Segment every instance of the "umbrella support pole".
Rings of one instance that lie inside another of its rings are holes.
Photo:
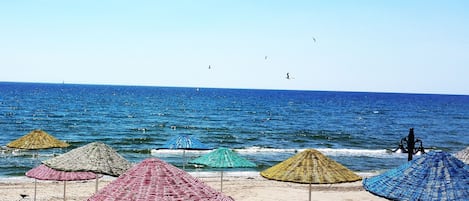
[[[221,172],[221,187],[220,191],[223,192],[223,169]]]
[[[311,181],[309,184],[309,201],[311,201]]]
[[[66,200],[66,181],[64,181],[64,192],[63,197],[64,195],[64,201]]]
[[[34,201],[36,201],[37,185],[37,180],[35,177],[35,179],[34,186],[35,184],[34,193]],[[34,158],[37,160],[33,160],[37,163],[39,161],[38,154],[39,151],[36,149],[36,153],[35,156],[33,152],[33,158]],[[34,165],[36,165],[35,163]]]
[[[183,149],[183,171],[185,168],[186,160],[185,153],[185,149]]]
[[[98,189],[98,180],[99,176],[100,175],[96,174],[96,182],[95,189],[95,193],[97,193]]]
[[[37,179],[35,179],[34,184],[34,201],[36,201],[37,186]]]

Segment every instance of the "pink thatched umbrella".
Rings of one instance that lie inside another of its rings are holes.
[[[98,175],[92,172],[67,172],[63,171],[55,170],[46,166],[42,164],[28,171],[26,174],[27,177],[33,178],[41,180],[45,180],[64,181],[64,200],[66,200],[66,181],[70,181],[85,180],[95,179]],[[36,189],[36,184],[35,187]]]
[[[131,168],[88,199],[88,201],[121,200],[154,200],[169,201],[176,200],[225,201],[233,201],[232,198],[224,195],[220,192],[207,185],[203,182],[180,169],[161,160],[154,158],[150,158],[143,161]]]

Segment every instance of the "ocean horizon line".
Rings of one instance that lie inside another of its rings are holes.
[[[244,88],[230,87],[196,86],[180,86],[162,85],[140,84],[133,84],[111,83],[87,83],[49,82],[38,82],[34,81],[30,82],[26,81],[0,81],[0,84],[32,84],[55,85],[83,86],[102,86],[125,87],[138,87],[161,88],[180,88],[200,90],[201,89],[215,89],[238,90],[248,90],[271,91],[287,91],[310,92],[347,93],[361,93],[384,94],[391,94],[414,95],[431,95],[454,96],[469,96],[469,94],[457,93],[450,93],[428,92],[423,92],[401,91],[377,91],[355,90],[344,90],[322,89],[287,89],[265,88]]]

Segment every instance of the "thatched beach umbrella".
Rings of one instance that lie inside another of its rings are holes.
[[[318,151],[313,149],[308,149],[291,157],[286,160],[275,165],[259,173],[265,178],[274,180],[299,183],[309,184],[309,200],[311,200],[311,184],[330,184],[356,181],[361,180],[361,177],[339,163],[327,157]]]
[[[466,147],[466,148],[456,153],[455,156],[457,158],[464,162],[464,163],[469,164],[469,147]]]
[[[363,184],[365,189],[377,195],[393,200],[449,200],[453,201],[458,200],[467,200],[469,197],[469,166],[447,153],[439,151],[433,151],[421,156],[421,157],[408,162],[396,168],[379,175],[370,178],[364,179]]]
[[[12,148],[32,150],[44,149],[53,148],[64,148],[70,146],[68,143],[59,140],[44,131],[40,130],[34,130],[29,133],[7,144],[7,147]],[[35,183],[34,200],[36,200],[36,194],[37,182],[35,178]],[[36,150],[36,158],[38,154]]]
[[[154,158],[149,158],[136,165],[107,185],[87,200],[93,201],[96,200],[102,201],[107,200],[189,200],[224,201],[232,201],[234,200],[226,196],[207,185],[203,182],[180,169],[161,160]]]
[[[186,159],[185,154],[186,150],[210,150],[211,148],[207,146],[200,141],[196,138],[191,136],[185,135],[179,135],[175,137],[166,142],[160,149],[179,149],[183,150],[183,170],[185,167]]]
[[[169,140],[163,145],[162,145],[161,149],[175,149],[194,150],[205,150],[212,149],[201,142],[201,141],[194,137],[186,135],[177,135],[176,137],[172,138]]]
[[[12,148],[24,149],[33,150],[41,149],[56,148],[64,148],[70,146],[69,144],[59,140],[44,131],[40,130],[35,130],[7,144],[7,147]]]
[[[241,157],[230,149],[226,148],[219,148],[204,155],[189,162],[189,163],[203,165],[215,168],[242,168],[256,167],[257,165]],[[221,171],[221,192],[223,188],[223,169]]]
[[[44,164],[49,167],[57,170],[66,171],[82,171],[93,172],[97,174],[103,174],[113,176],[118,176],[127,170],[132,166],[130,162],[117,153],[115,150],[101,142],[93,142],[81,147],[76,148],[68,152],[53,158],[43,161]],[[98,183],[96,178],[96,192]]]
[[[86,180],[95,179],[98,175],[92,172],[68,172],[55,170],[46,166],[42,164],[28,171],[25,175],[28,177],[43,180],[63,181],[64,183],[64,189],[63,193],[64,197],[64,200],[66,200],[66,181],[71,181]]]

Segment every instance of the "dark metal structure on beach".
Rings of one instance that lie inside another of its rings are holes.
[[[412,160],[413,156],[414,155],[420,152],[421,154],[425,153],[422,140],[418,139],[419,138],[415,139],[414,130],[415,129],[411,128],[410,127],[408,136],[401,139],[400,142],[399,146],[394,150],[392,151],[395,152],[408,153],[408,161]],[[414,146],[418,143],[419,143],[419,147],[417,148]],[[406,146],[404,148],[404,144],[405,142]]]

